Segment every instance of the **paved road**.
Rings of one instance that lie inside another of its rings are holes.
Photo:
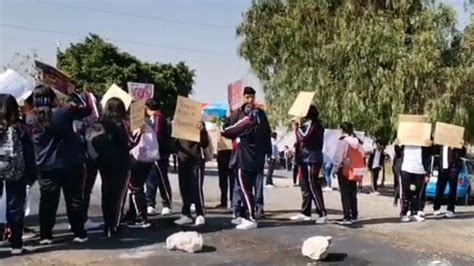
[[[230,213],[209,209],[207,220],[208,224],[202,228],[185,227],[180,228],[172,224],[177,216],[152,218],[152,227],[148,229],[126,229],[121,239],[102,239],[100,231],[90,232],[90,240],[87,244],[77,245],[71,243],[72,236],[67,229],[67,221],[63,205],[60,207],[56,229],[56,241],[54,245],[46,247],[37,247],[37,237],[27,242],[28,255],[20,257],[8,257],[8,248],[0,248],[0,265],[205,265],[305,265],[312,262],[301,255],[301,245],[306,238],[317,235],[328,235],[333,237],[333,242],[328,259],[319,264],[327,265],[474,265],[474,228],[474,207],[458,208],[462,218],[452,221],[442,221],[430,220],[425,223],[401,225],[398,221],[397,210],[390,205],[391,199],[383,196],[360,195],[361,225],[353,228],[339,226],[332,223],[327,225],[318,225],[308,222],[300,223],[288,221],[288,217],[297,212],[301,201],[298,188],[290,187],[289,173],[277,170],[276,188],[266,190],[266,199],[268,219],[261,222],[259,229],[250,231],[235,231],[230,224]],[[196,254],[189,254],[167,251],[163,245],[168,235],[182,230],[195,230],[203,233],[205,248],[203,252]],[[205,183],[206,204],[211,207],[217,203],[218,195],[217,179],[214,167],[210,167]],[[324,193],[332,221],[340,217],[340,201],[338,191]],[[101,218],[100,207],[100,182],[98,182],[92,200],[91,212],[92,219],[99,222]],[[28,218],[29,223],[37,230],[36,219],[38,196],[37,187],[32,190],[32,216]],[[175,201],[174,211],[179,209],[180,196],[177,192],[177,175],[171,175]]]

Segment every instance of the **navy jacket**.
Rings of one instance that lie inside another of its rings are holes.
[[[309,124],[308,122],[303,123],[296,131],[297,140],[300,146],[300,152],[301,160],[306,163],[317,164],[320,166],[323,164],[323,153],[322,153],[324,138],[324,128],[319,121],[313,121]]]
[[[73,127],[73,121],[83,119],[91,114],[91,109],[87,106],[63,106],[53,108],[52,113],[52,128],[46,131],[39,126],[37,117],[34,112],[27,113],[26,122],[32,133],[33,141],[36,153],[36,160],[38,171],[47,171],[64,168],[79,166],[85,162],[85,149],[81,142],[79,135],[74,132]]]

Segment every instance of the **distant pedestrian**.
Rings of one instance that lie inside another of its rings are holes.
[[[381,169],[382,170],[383,170],[384,160],[384,151],[382,146],[380,143],[380,141],[376,141],[376,147],[370,154],[368,162],[368,166],[370,170],[371,178],[371,193],[378,195],[380,194],[378,191],[378,181]]]
[[[272,155],[268,158],[268,166],[266,184],[267,187],[272,187],[274,186],[273,179],[273,175],[276,164],[279,157],[279,153],[277,145],[277,133],[274,131],[271,135]]]

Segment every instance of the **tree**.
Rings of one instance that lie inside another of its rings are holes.
[[[242,41],[239,51],[241,56],[249,62],[252,69],[263,82],[266,99],[270,107],[270,118],[274,125],[288,120],[286,113],[299,91],[308,90],[316,92],[314,101],[320,110],[324,121],[328,127],[337,127],[342,121],[352,121],[357,128],[386,141],[395,138],[397,115],[402,113],[429,114],[434,119],[442,118],[446,122],[454,122],[467,126],[472,118],[473,96],[472,81],[472,49],[466,46],[465,32],[454,31],[456,15],[452,9],[435,1],[427,0],[396,0],[392,1],[376,0],[322,0],[318,1],[302,0],[268,0],[253,2],[236,32]]]
[[[63,52],[58,51],[58,68],[68,74],[74,81],[79,88],[83,88],[96,93],[100,96],[104,94],[109,87],[115,83],[126,90],[127,82],[136,82],[153,83],[155,88],[155,95],[159,98],[163,105],[163,109],[166,115],[171,115],[174,111],[176,103],[176,99],[178,95],[187,96],[193,92],[192,88],[195,76],[194,70],[190,70],[183,61],[175,65],[168,64],[143,62],[128,53],[120,52],[117,47],[110,43],[106,42],[97,35],[91,34],[82,42],[73,44]]]

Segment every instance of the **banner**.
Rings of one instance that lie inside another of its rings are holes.
[[[101,103],[101,104],[104,109],[108,100],[115,97],[121,99],[123,103],[124,103],[127,110],[128,110],[132,101],[132,97],[118,86],[114,83],[107,91],[102,98]]]
[[[431,138],[431,123],[411,122],[400,122],[398,128],[397,137],[400,142],[400,145],[426,146],[430,146],[431,144],[430,138]]]
[[[144,125],[145,121],[145,109],[146,111],[145,101],[136,101],[138,102],[133,102],[130,106],[130,129],[133,133],[133,131],[139,129]]]
[[[311,92],[301,91],[298,95],[288,113],[290,115],[292,115],[298,117],[306,117],[307,114],[311,104],[314,97],[315,92]]]
[[[243,87],[244,79],[243,81],[242,79],[228,85],[228,100],[230,111],[235,110],[241,107],[243,103]]]
[[[434,138],[434,143],[438,145],[442,145],[447,146],[454,148],[462,148],[464,141],[464,134],[465,128],[458,126],[441,122],[437,122],[436,124]]]
[[[178,96],[177,103],[174,116],[172,128],[172,137],[196,142],[200,142],[200,131],[197,126],[200,121],[201,123],[201,103],[182,96]]]
[[[57,90],[66,95],[75,91],[75,87],[70,77],[66,75],[66,74],[59,70],[54,67],[39,61],[35,60],[35,65],[40,74],[41,82],[42,83],[51,87]]]
[[[154,84],[144,83],[128,82],[127,85],[129,94],[132,96],[133,100],[137,101],[146,100],[153,98],[154,94]]]

